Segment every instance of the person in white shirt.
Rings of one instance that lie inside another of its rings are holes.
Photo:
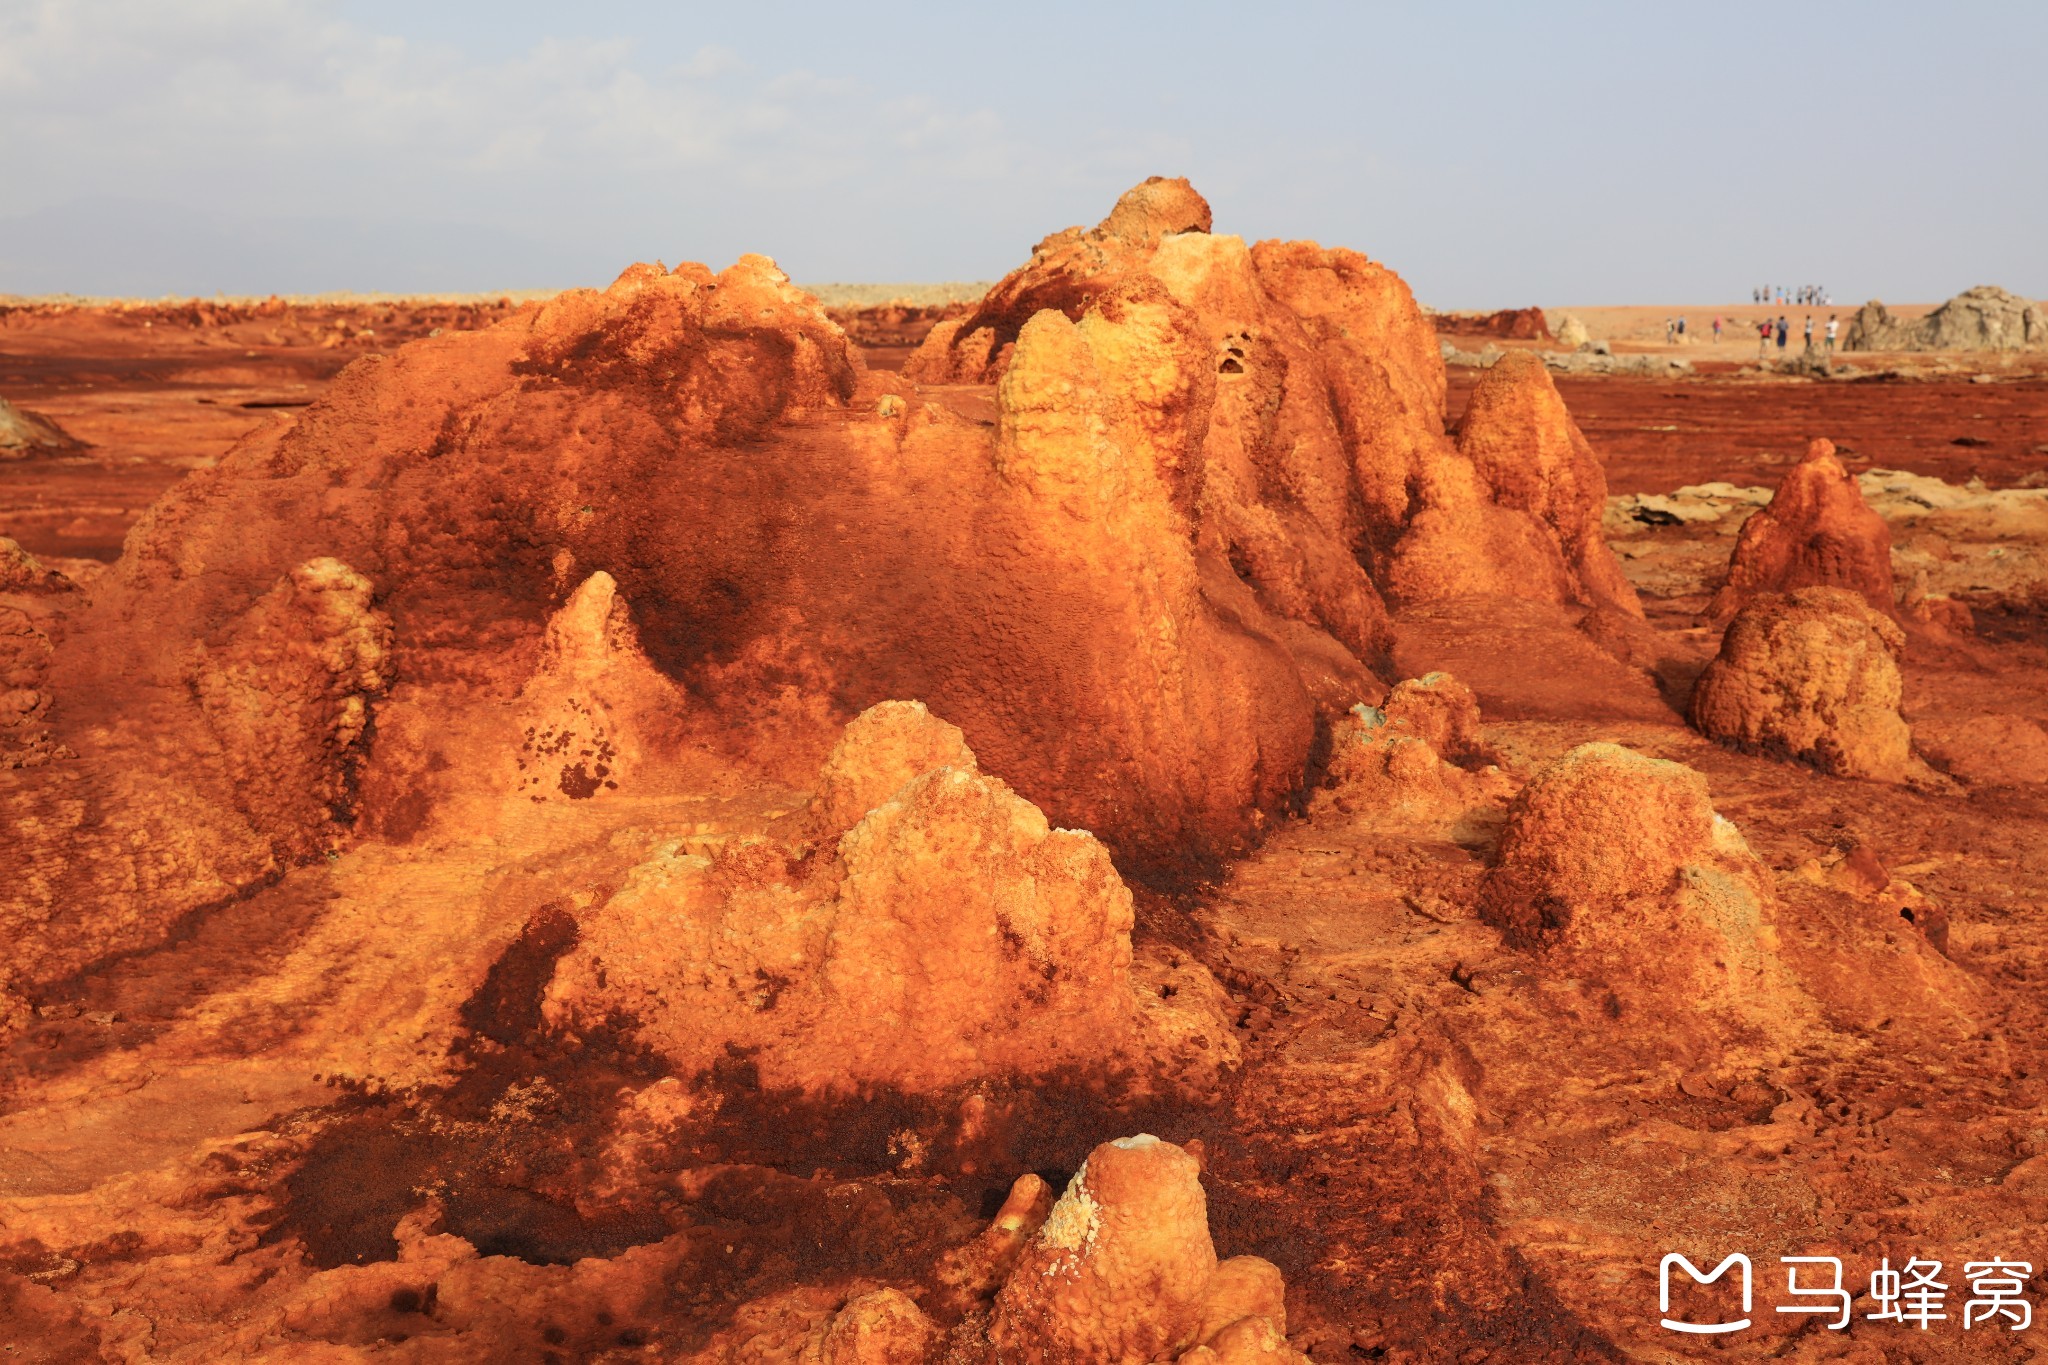
[[[1833,352],[1835,348],[1839,324],[1837,316],[1831,315],[1828,320],[1825,331],[1826,343],[1826,348],[1829,353]]]

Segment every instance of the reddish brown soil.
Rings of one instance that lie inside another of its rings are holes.
[[[74,307],[50,304],[0,305],[0,396],[54,420],[85,448],[0,462],[0,528],[36,554],[112,560],[127,529],[153,499],[191,469],[210,467],[234,442],[311,404],[346,363],[440,329],[465,330],[497,320],[510,310],[510,303],[219,304],[195,302]]]
[[[1439,335],[1527,340],[1549,340],[1552,334],[1543,309],[1534,306],[1520,309],[1505,309],[1490,313],[1453,313],[1435,314],[1431,319]]]
[[[826,313],[847,332],[848,337],[869,352],[871,365],[875,351],[907,350],[915,347],[937,322],[967,315],[975,307],[971,302],[927,305],[891,304],[862,307],[831,307]]]
[[[1557,387],[1605,465],[1610,493],[1659,492],[1713,480],[1772,487],[1814,438],[1829,438],[1850,468],[1897,468],[1960,483],[1980,477],[1991,487],[2010,487],[2048,468],[2048,376],[1980,384],[1966,380],[1815,382],[1710,375],[1675,381],[1559,377]],[[1460,414],[1482,371],[1452,368],[1450,408]]]
[[[871,370],[898,371],[934,325],[945,320],[964,317],[975,309],[973,301],[919,306],[894,304],[863,307],[832,307],[826,311],[861,349]]]

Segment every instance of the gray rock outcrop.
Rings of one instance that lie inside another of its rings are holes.
[[[1554,373],[1570,375],[1612,375],[1661,378],[1694,373],[1691,360],[1656,354],[1611,354],[1602,342],[1593,342],[1586,348],[1574,351],[1545,351],[1540,353],[1547,368]],[[1447,366],[1484,369],[1490,368],[1507,352],[1490,343],[1477,352],[1461,350],[1449,341],[1440,341],[1440,352]]]
[[[1854,351],[2006,351],[2048,348],[2048,309],[1996,286],[1978,286],[1959,294],[1923,318],[1911,322],[1894,318],[1881,302],[1873,300],[1855,313],[1847,328],[1843,349]]]

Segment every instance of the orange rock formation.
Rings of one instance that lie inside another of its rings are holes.
[[[1797,758],[1836,775],[1896,782],[1923,775],[1925,767],[1912,757],[1910,732],[1900,713],[1902,683],[1898,665],[1906,644],[1902,630],[1887,616],[1844,588],[1810,587],[1754,600],[1729,623],[1718,654],[1699,679],[1690,706],[1690,720],[1703,734],[1750,749]]]
[[[1605,979],[1638,1000],[1674,997],[1693,1005],[1752,1004],[1773,989],[1770,880],[1733,825],[1712,810],[1705,778],[1681,764],[1646,757],[1619,745],[1597,742],[1576,747],[1541,773],[1515,798],[1482,891],[1481,910],[1515,942],[1552,949],[1595,967]]]
[[[1474,428],[1470,453],[1453,445],[1443,432],[1445,378],[1433,328],[1397,276],[1355,252],[1213,235],[1208,208],[1183,181],[1154,181],[1131,191],[1100,226],[1048,236],[1025,265],[997,285],[972,315],[935,327],[904,373],[933,384],[990,382],[1008,371],[1027,322],[1052,310],[1077,321],[1117,290],[1151,293],[1157,283],[1187,312],[1168,314],[1215,370],[1214,397],[1192,410],[1195,439],[1176,483],[1198,515],[1198,539],[1215,543],[1262,600],[1287,618],[1318,621],[1359,657],[1373,662],[1382,637],[1380,596],[1418,600],[1483,592],[1581,603],[1635,601],[1595,533],[1605,483],[1544,375],[1531,379],[1516,368]]]
[[[1874,608],[1889,615],[1895,613],[1890,532],[1885,522],[1865,501],[1859,486],[1837,457],[1832,442],[1816,438],[1802,461],[1788,470],[1769,504],[1744,523],[1731,557],[1727,577],[1709,605],[1708,614],[1715,621],[1726,621],[1757,594],[1789,591],[1807,586],[1832,586],[1858,593]]]
[[[1411,821],[1435,824],[1505,800],[1513,792],[1509,779],[1491,760],[1495,757],[1481,735],[1478,701],[1469,688],[1441,671],[1396,684],[1380,708],[1360,706],[1333,731],[1327,790],[1316,798],[1348,813],[1366,814],[1392,828]]]
[[[672,731],[688,704],[682,693],[653,667],[645,655],[627,605],[610,575],[600,570],[587,577],[549,621],[541,643],[539,664],[514,701],[519,737],[512,788],[530,801],[588,799],[633,783],[664,728]]]
[[[70,585],[63,575],[45,566],[12,539],[0,535],[0,593],[38,593],[63,590]]]
[[[373,607],[371,582],[334,558],[316,558],[294,569],[208,642],[195,665],[192,687],[221,755],[239,807],[252,826],[272,839],[281,860],[299,861],[335,846],[345,833],[372,705],[390,686],[391,633],[389,618]]]
[[[1280,1277],[1270,1264],[1248,1257],[1219,1263],[1210,1236],[1198,1161],[1184,1150],[1145,1134],[1097,1146],[1037,1233],[997,1297],[990,1335],[999,1359],[1035,1365],[1225,1359],[1296,1361],[1304,1358],[1285,1346]]]
[[[116,673],[136,692],[120,724],[72,738],[89,819],[82,834],[40,789],[21,793],[28,857],[63,870],[0,890],[0,921],[49,925],[61,904],[95,906],[60,945],[26,929],[22,968],[34,978],[153,940],[179,915],[331,845],[354,820],[386,838],[464,826],[479,764],[496,769],[471,721],[523,688],[517,792],[549,801],[597,794],[693,733],[789,782],[806,782],[848,718],[888,697],[920,697],[961,727],[977,753],[1057,822],[1094,831],[1136,867],[1207,866],[1300,791],[1318,725],[1377,695],[1390,635],[1380,587],[1401,598],[1496,592],[1563,602],[1623,599],[1583,522],[1598,477],[1540,375],[1475,419],[1464,455],[1443,432],[1444,373],[1428,323],[1396,276],[1353,252],[1210,235],[1207,206],[1181,181],[1136,188],[1096,231],[1055,234],[962,325],[995,338],[974,378],[999,377],[993,430],[865,370],[839,329],[762,257],[728,269],[632,267],[608,291],[574,291],[490,329],[427,339],[352,367],[298,424],[264,432],[152,509],[112,581],[77,614],[44,690],[103,697]],[[317,560],[353,576],[362,629],[295,613],[278,585]],[[589,683],[607,593],[630,600],[636,659],[611,700]],[[292,655],[310,669],[275,700],[250,683],[252,663]],[[922,363],[959,368],[960,350],[935,334]],[[1506,472],[1522,425],[1536,477]],[[174,838],[138,833],[176,809]],[[140,758],[159,742],[186,758]]]
[[[764,1084],[816,1093],[877,1083],[920,1091],[1007,1075],[1042,1075],[1083,1065],[1134,1070],[1172,1040],[1143,1033],[1151,1011],[1165,1012],[1157,988],[1141,988],[1132,971],[1132,901],[1102,844],[1086,833],[1050,829],[1041,812],[977,768],[955,730],[916,705],[889,702],[855,721],[827,764],[823,797],[830,848],[813,858],[765,839],[694,847],[689,839],[669,842],[628,874],[619,892],[580,917],[578,945],[561,960],[546,996],[549,1018],[579,1030],[621,1020],[681,1076],[703,1075],[732,1054],[750,1057]],[[1220,1017],[1201,1018],[1203,992],[1174,993],[1205,1038],[1209,1067],[1222,1063],[1230,1045]],[[858,792],[870,807],[842,833],[832,817]]]
[[[432,339],[353,368],[298,425],[267,433],[154,507],[114,577],[71,622],[73,646],[50,667],[49,691],[103,697],[123,678],[123,717],[79,747],[81,787],[19,789],[27,857],[52,871],[0,891],[0,921],[34,926],[88,907],[60,942],[25,926],[19,961],[36,978],[154,938],[181,914],[269,874],[277,857],[324,847],[339,816],[312,798],[277,806],[236,801],[255,777],[232,768],[214,735],[220,726],[269,725],[266,753],[294,735],[316,768],[350,747],[333,724],[218,697],[194,707],[192,650],[290,651],[267,621],[299,618],[262,600],[312,552],[374,582],[392,650],[367,753],[346,755],[369,827],[402,838],[440,819],[481,760],[473,718],[528,688],[526,743],[591,751],[588,765],[528,765],[534,795],[618,780],[578,693],[574,660],[547,627],[577,577],[599,569],[628,597],[648,661],[681,688],[670,715],[773,772],[804,781],[855,710],[894,695],[924,696],[963,724],[981,752],[1068,823],[1100,830],[1140,861],[1213,857],[1297,786],[1314,733],[1315,693],[1347,705],[1377,688],[1370,672],[1324,633],[1266,612],[1195,544],[1163,474],[1186,435],[1186,400],[1210,376],[1174,366],[1155,329],[1164,297],[1076,329],[1053,315],[1008,381],[994,435],[938,405],[887,403],[833,324],[764,260],[750,257],[728,271],[632,269],[607,292],[580,291],[491,330]],[[1076,367],[1077,347],[1102,347],[1110,368]],[[569,669],[557,683],[530,683],[536,669]],[[1077,421],[1092,444],[1066,447]]]
[[[1513,350],[1488,369],[1471,396],[1457,431],[1458,450],[1473,462],[1496,504],[1530,513],[1550,529],[1561,549],[1575,600],[1641,617],[1642,607],[1600,531],[1608,488],[1597,457],[1569,414],[1540,355]]]

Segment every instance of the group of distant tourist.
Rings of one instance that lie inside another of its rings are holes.
[[[1666,344],[1681,344],[1687,335],[1687,320],[1682,314],[1672,318],[1666,318]],[[1712,334],[1714,342],[1719,342],[1722,336],[1723,320],[1717,315],[1712,320]]]
[[[1790,329],[1787,317],[1781,313],[1774,321],[1767,316],[1758,323],[1759,359],[1763,359],[1775,339],[1776,348],[1781,352],[1787,348]],[[1827,354],[1832,355],[1836,347],[1839,330],[1838,315],[1830,314],[1824,326],[1825,347]],[[1810,351],[1814,346],[1815,321],[1810,313],[1804,318],[1803,339],[1806,349]]]
[[[1752,303],[1800,306],[1833,306],[1832,296],[1819,285],[1805,285],[1788,287],[1764,285],[1752,290]]]
[[[1788,300],[1786,290],[1763,287],[1753,291],[1753,301],[1759,303],[1831,304],[1831,298],[1816,286],[1803,286],[1791,290],[1792,299]],[[1756,324],[1759,341],[1759,360],[1763,359],[1774,344],[1781,353],[1787,348],[1791,331],[1788,316],[1781,314],[1774,319],[1767,315]],[[1665,339],[1667,345],[1683,345],[1687,336],[1687,318],[1682,314],[1665,318]],[[1838,315],[1830,313],[1823,327],[1825,352],[1831,356],[1836,347],[1840,325]],[[1816,326],[1813,315],[1807,314],[1803,326],[1803,340],[1808,351],[1814,347]],[[1711,323],[1713,340],[1718,344],[1723,334],[1723,319],[1716,314]]]

